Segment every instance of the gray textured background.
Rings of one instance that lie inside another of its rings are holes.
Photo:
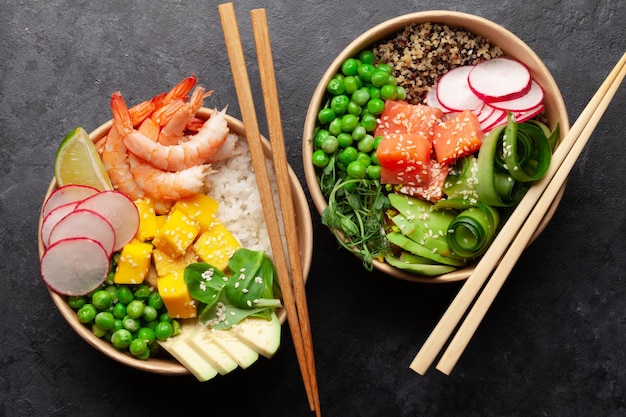
[[[109,118],[108,102],[112,91],[121,90],[132,103],[151,97],[193,72],[206,87],[217,90],[206,103],[209,107],[229,105],[231,115],[240,116],[215,1],[68,1],[0,0],[0,254],[0,416],[181,416],[196,410],[205,415],[305,416],[309,413],[287,328],[280,353],[271,361],[261,360],[251,368],[200,385],[191,377],[164,377],[128,369],[99,354],[73,333],[54,307],[39,276],[36,240],[38,210],[52,175],[53,158],[60,139],[78,124],[90,131]],[[572,173],[562,203],[549,226],[523,256],[450,378],[434,371],[421,378],[407,366],[458,289],[458,284],[435,286],[407,283],[362,270],[359,261],[339,249],[313,209],[315,253],[308,291],[323,414],[330,417],[471,416],[625,416],[626,366],[625,216],[626,92],[622,86]],[[572,123],[626,48],[626,5],[623,0],[433,1],[316,1],[267,0],[235,2],[259,113],[262,109],[248,10],[267,7],[290,162],[304,183],[300,146],[307,101],[328,64],[354,37],[385,19],[412,11],[443,9],[471,12],[498,22],[527,42],[546,63],[561,89]]]

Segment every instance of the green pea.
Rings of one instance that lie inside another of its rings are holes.
[[[156,309],[152,306],[146,305],[143,311],[142,317],[144,321],[149,322],[154,320],[158,317],[158,313]]]
[[[97,337],[101,338],[105,336],[108,332],[106,331],[108,330],[103,328],[97,324],[94,323],[91,328],[93,334]]]
[[[353,144],[353,136],[347,132],[343,132],[338,135],[337,136],[338,143],[340,148],[345,148]]]
[[[385,72],[378,69],[372,74],[371,79],[371,81],[372,85],[379,88],[387,84],[389,77],[389,73]]]
[[[145,304],[142,301],[138,300],[132,300],[126,307],[126,312],[128,317],[135,319],[137,319],[141,317],[143,313],[145,308]]]
[[[387,84],[383,86],[382,86],[380,91],[382,100],[395,100],[397,97],[397,90],[396,86],[388,84]]]
[[[137,356],[142,355],[147,349],[147,344],[145,340],[139,339],[133,339],[129,347],[129,350],[132,355]]]
[[[164,306],[163,300],[158,292],[152,292],[149,297],[148,300],[148,305],[158,310],[162,309]]]
[[[127,304],[131,302],[134,298],[132,291],[129,287],[124,285],[125,286],[122,286],[118,287],[118,302],[126,305]]]
[[[150,349],[146,349],[142,354],[138,355],[134,355],[135,358],[141,360],[148,360],[151,355],[151,351]]]
[[[118,302],[114,306],[112,312],[113,316],[118,319],[121,319],[127,315],[126,310],[126,305],[123,304]]]
[[[322,143],[321,149],[327,154],[332,154],[337,151],[338,147],[338,142],[336,136],[332,135],[327,136]]]
[[[95,324],[99,326],[101,328],[105,330],[109,330],[113,328],[115,323],[115,318],[112,313],[103,311],[104,312],[99,312],[95,317]]]
[[[361,106],[357,105],[354,101],[350,100],[349,102],[348,109],[348,113],[358,116],[362,113],[362,110]]]
[[[114,320],[114,324],[111,330],[111,332],[115,332],[116,331],[124,328],[122,320],[117,318]]]
[[[372,152],[374,149],[374,137],[370,134],[366,135],[357,143],[357,147],[360,152],[368,153],[368,154]]]
[[[374,132],[377,126],[377,117],[370,113],[367,113],[362,115],[360,124],[365,128],[367,132]]]
[[[160,321],[156,326],[154,330],[155,336],[157,340],[162,341],[166,340],[173,335],[174,329],[172,323],[165,321]]]
[[[388,64],[384,63],[380,63],[375,67],[379,70],[384,72],[388,74],[391,74],[392,70],[391,66]]]
[[[396,86],[397,82],[397,80],[393,75],[389,75],[388,78],[387,84],[389,85]]]
[[[320,124],[324,125],[329,123],[335,118],[335,114],[332,108],[327,107],[329,108],[324,108],[319,111],[318,114],[318,120]]]
[[[328,129],[331,135],[336,136],[340,133],[342,132],[341,119],[342,118],[335,118],[334,120],[330,122]]]
[[[86,303],[77,311],[77,315],[81,323],[88,323],[92,322],[95,318],[98,312],[96,308],[90,303]]]
[[[361,106],[361,107],[366,105],[370,98],[369,92],[367,88],[363,87],[356,91],[352,94],[351,99],[356,105]]]
[[[317,149],[319,150],[314,151],[312,155],[312,162],[315,166],[319,168],[323,168],[328,165],[328,164],[330,160],[329,156],[321,149]]]
[[[141,339],[146,341],[149,345],[150,344],[154,342],[156,337],[154,332],[152,328],[147,327],[143,327],[141,328],[140,328],[137,334],[137,339]]]
[[[130,316],[127,316],[122,319],[122,322],[123,328],[131,332],[136,332],[140,327],[140,322],[138,319],[129,317]]]
[[[370,155],[371,164],[374,165],[380,165],[380,163],[377,155],[376,152],[372,152]]]
[[[375,57],[374,53],[370,50],[364,50],[359,53],[359,59],[362,63],[373,64],[375,61]]]
[[[370,155],[364,152],[358,152],[357,159],[355,160],[359,161],[365,165],[366,167],[370,165],[371,163],[371,159]]]
[[[358,152],[357,149],[351,146],[348,146],[340,152],[338,158],[339,162],[340,162],[347,167],[350,163],[356,160],[358,156]]]
[[[383,136],[381,135],[374,137],[374,149],[378,149],[379,144],[383,138]]]
[[[171,323],[173,320],[173,318],[166,312],[163,313],[159,315],[159,321],[162,322],[167,322]]]
[[[116,349],[123,350],[127,349],[129,347],[133,340],[131,332],[125,329],[121,329],[116,331],[112,334],[111,341],[112,344]]]
[[[377,115],[381,114],[384,111],[385,107],[385,102],[382,100],[377,98],[373,98],[368,101],[367,106],[368,111],[372,114]]]
[[[358,117],[352,114],[346,114],[342,116],[341,121],[341,130],[344,132],[352,132],[356,127],[359,121]]]
[[[343,94],[332,97],[330,107],[336,115],[341,115],[347,112],[350,100],[346,95]]]
[[[314,137],[314,146],[317,150],[321,148],[321,144],[324,138],[330,135],[330,132],[326,129],[319,129],[316,133]],[[155,293],[153,294],[157,294],[159,293]]]
[[[344,80],[344,93],[347,94],[351,94],[359,88],[359,84],[356,77],[354,76],[346,76]]]
[[[68,299],[68,303],[71,308],[75,310],[77,310],[87,303],[86,297],[82,296],[69,296]]]
[[[378,165],[369,165],[366,170],[367,176],[369,179],[376,180],[380,179],[381,175],[381,167]]]
[[[353,178],[357,179],[361,179],[365,177],[367,168],[361,161],[357,160],[355,160],[348,165],[347,170],[348,175]]]
[[[396,95],[398,100],[405,100],[406,98],[406,90],[401,86],[396,86],[397,91],[397,95]]]
[[[334,78],[329,81],[329,82],[327,86],[327,91],[332,95],[337,95],[341,94],[345,91],[345,87],[343,82],[344,81],[338,78]]]
[[[109,285],[104,289],[110,294],[112,298],[112,302],[115,303],[117,302],[117,294],[118,290],[116,285]]]
[[[374,86],[370,86],[368,89],[369,94],[370,96],[370,100],[373,99],[380,99],[380,88]]]
[[[142,300],[147,300],[152,292],[152,291],[148,285],[142,284],[137,287],[133,293],[135,298],[135,299]]]
[[[93,294],[92,299],[92,303],[96,309],[100,310],[104,310],[109,308],[112,303],[112,299],[111,295],[108,291],[104,290],[99,290]]]
[[[179,335],[181,333],[182,329],[182,327],[179,321],[175,320],[172,321],[173,332],[173,336]]]
[[[361,125],[357,125],[352,132],[352,138],[357,141],[358,141],[364,138],[367,133],[365,128]]]
[[[353,76],[357,74],[359,63],[356,58],[347,58],[343,63],[341,69],[342,73],[347,76]]]
[[[364,63],[362,63],[358,68],[358,75],[360,76],[364,83],[370,83],[371,81],[372,75],[375,73],[376,69],[372,64]]]

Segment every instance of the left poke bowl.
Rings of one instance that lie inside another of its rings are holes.
[[[143,371],[164,375],[182,375],[193,374],[201,381],[210,379],[214,376],[227,373],[239,367],[244,368],[251,365],[260,355],[270,357],[279,346],[274,346],[274,350],[269,352],[262,349],[245,358],[247,362],[243,363],[223,356],[227,363],[221,362],[218,358],[216,363],[202,364],[200,372],[193,364],[162,346],[146,359],[142,359],[125,350],[114,347],[109,337],[99,335],[80,320],[75,306],[71,306],[69,302],[70,297],[48,287],[49,293],[58,310],[71,327],[84,341],[110,358],[124,365]],[[303,276],[306,281],[311,265],[313,245],[312,238],[312,220],[305,193],[296,175],[290,167],[289,173],[298,237]],[[231,232],[242,249],[245,245],[237,235],[239,230],[244,230],[255,221],[261,225],[260,231],[253,231],[253,235],[266,233],[261,206],[255,206],[239,207],[224,224],[236,222],[242,227]],[[251,172],[244,185],[236,183],[231,185],[224,183],[223,176],[220,180],[222,190],[214,200],[221,205],[220,199],[229,197],[223,191],[229,187],[239,187],[240,191],[250,194],[258,193],[250,163],[245,168]],[[242,143],[242,147],[247,153],[247,142],[243,123],[237,119],[224,114],[230,134],[235,136]],[[93,143],[97,143],[105,138],[115,123],[110,120],[89,133],[89,137]],[[233,165],[240,164],[241,160],[234,157],[228,157],[213,164],[215,171],[224,175]],[[38,236],[38,248],[40,261],[44,255],[47,246],[42,239],[42,226],[44,219],[43,204],[39,219]],[[207,121],[216,111],[201,106],[194,115],[196,120]],[[287,317],[283,308],[278,307],[273,310],[272,319],[280,327]],[[59,187],[57,180],[53,178],[45,195],[44,204]],[[271,161],[272,156],[270,142],[262,138],[264,152],[267,162]],[[267,247],[268,241],[263,241],[259,248],[255,248],[271,257],[271,247]],[[181,319],[183,330],[188,326],[197,324],[198,318]],[[156,282],[154,276],[152,281],[147,277],[146,282],[153,292],[159,292],[149,284]],[[228,210],[229,205],[236,204],[238,200],[228,201],[223,210]],[[151,274],[154,274],[154,260],[151,260]],[[202,258],[194,257],[195,262],[203,262]],[[221,221],[219,211],[215,217]],[[206,194],[211,197],[210,191]]]

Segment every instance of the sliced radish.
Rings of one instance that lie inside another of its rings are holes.
[[[485,133],[489,131],[500,124],[501,122],[506,121],[507,112],[503,110],[498,109],[494,109],[494,112],[484,121],[480,123],[481,128]]]
[[[105,281],[109,268],[109,258],[104,247],[92,239],[84,238],[71,238],[59,241],[49,247],[44,253],[41,259],[41,274],[44,281],[49,288],[62,295],[84,295],[94,290]]]
[[[470,88],[468,81],[468,75],[472,70],[473,66],[460,66],[450,70],[441,77],[437,85],[437,98],[440,104],[451,111],[476,110],[480,108],[483,104],[482,100],[474,94]]]
[[[120,192],[113,190],[102,191],[92,196],[87,198],[77,205],[77,209],[90,209],[101,215],[108,220],[115,232],[116,239],[115,240],[114,251],[118,251],[134,237],[139,227],[139,213],[134,203],[125,195]]]
[[[488,119],[494,112],[495,108],[485,103],[477,115],[477,116],[479,123],[481,123]]]
[[[62,186],[53,191],[47,199],[42,209],[42,217],[44,218],[55,208],[71,202],[77,202],[82,200],[99,192],[96,188],[84,185],[74,184],[67,184],[69,185]]]
[[[539,104],[539,105],[532,109],[528,110],[524,112],[519,112],[515,113],[515,116],[518,123],[521,123],[530,119],[536,116],[541,113],[544,109],[545,108],[543,104],[543,103]]]
[[[520,62],[509,58],[499,57],[493,59],[484,61],[475,65],[469,73],[468,78],[469,88],[481,99],[490,104],[494,102],[516,99],[526,94],[531,87],[531,76],[530,72],[526,66]]]
[[[535,81],[531,79],[531,87],[529,91],[522,96],[515,99],[490,103],[493,107],[504,110],[509,110],[513,112],[521,112],[533,109],[542,103],[544,95],[544,92],[541,86]]]
[[[451,110],[442,105],[439,101],[437,97],[437,92],[436,88],[432,88],[427,91],[427,92],[424,98],[424,103],[430,107],[439,109],[440,110],[445,113],[449,113]]]
[[[50,234],[58,222],[74,210],[78,204],[77,202],[72,202],[57,207],[50,211],[44,218],[41,228],[41,241],[45,247],[49,246],[48,243]]]
[[[48,244],[50,246],[59,241],[70,238],[85,237],[90,238],[100,243],[107,252],[108,257],[112,255],[115,242],[115,232],[109,221],[99,214],[91,210],[85,209],[79,209],[73,211],[64,217],[55,225],[50,234]]]

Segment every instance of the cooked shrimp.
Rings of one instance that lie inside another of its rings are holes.
[[[228,136],[229,131],[225,117],[226,108],[220,112],[215,112],[203,125],[195,135],[185,137],[185,141],[175,145],[163,145],[148,138],[134,129],[127,111],[123,111],[124,106],[120,105],[120,110],[114,113],[114,119],[117,125],[123,132],[123,140],[129,151],[144,160],[161,169],[169,171],[176,171],[209,162],[212,156],[217,152]]]
[[[142,198],[144,193],[133,180],[128,161],[128,151],[123,141],[121,132],[115,122],[109,131],[103,147],[101,157],[105,168],[110,178],[114,188],[125,194],[133,200]],[[154,109],[154,105],[152,101],[148,100],[137,105],[126,112],[128,119],[128,123],[135,125],[140,123],[147,118]],[[122,99],[121,93],[117,92],[112,95],[111,102],[111,109],[115,113],[119,107]]]
[[[199,165],[175,172],[170,172],[159,169],[147,162],[132,154],[129,156],[130,168],[133,178],[136,183],[149,197],[159,200],[177,200],[185,198],[204,191],[205,179],[207,175],[213,172],[209,165]],[[153,119],[146,119],[137,130],[147,138],[155,141],[159,134],[159,126],[155,123]]]
[[[189,102],[185,102],[179,107],[171,105],[160,114],[155,117],[156,121],[162,128],[158,138],[158,142],[164,145],[175,145],[185,140],[184,133],[187,128],[193,123],[196,113],[202,106],[204,98],[210,96],[214,91],[210,91],[205,93],[203,87],[196,87]]]

